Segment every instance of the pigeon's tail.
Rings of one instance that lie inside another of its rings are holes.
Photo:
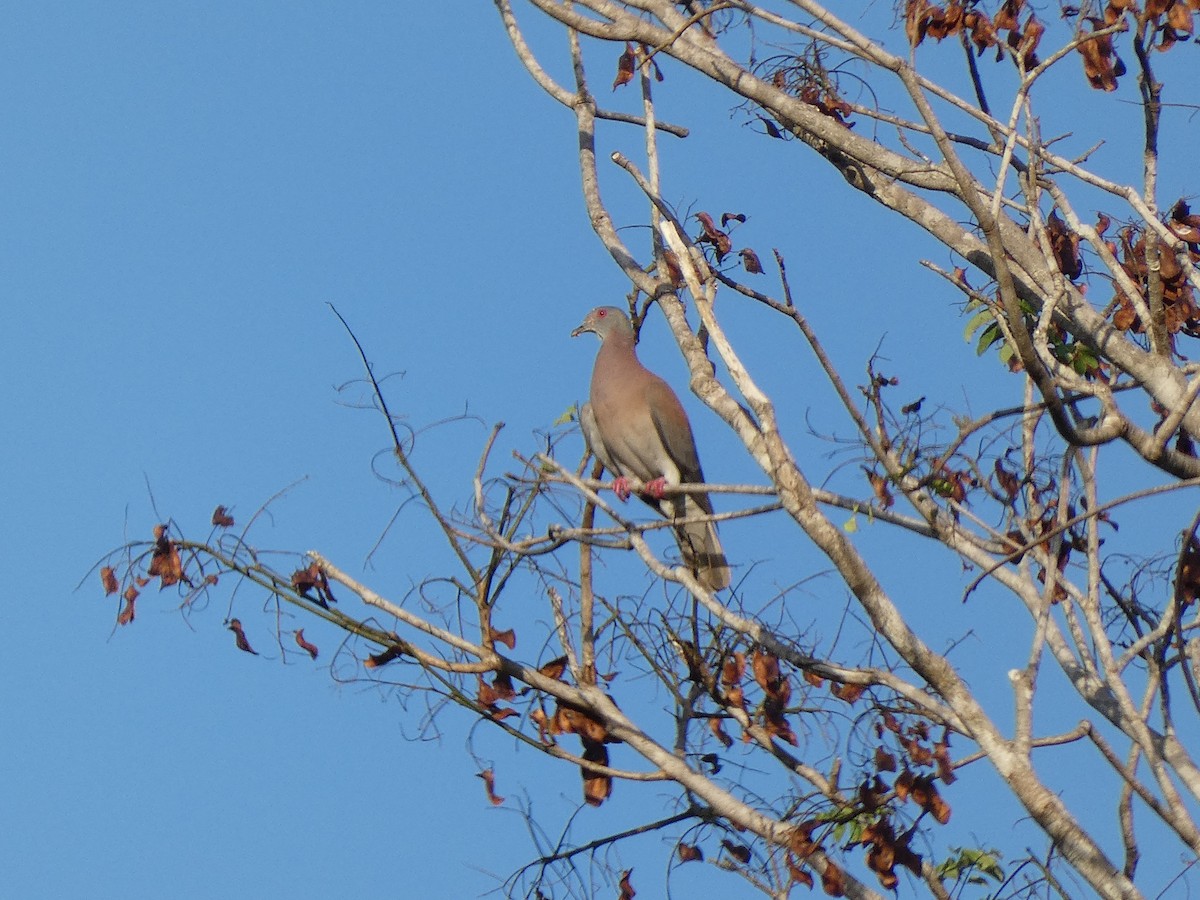
[[[708,590],[714,592],[727,588],[731,582],[731,574],[728,562],[719,539],[715,523],[711,521],[681,521],[674,528],[684,562],[695,574],[700,584]],[[706,494],[685,495],[682,519],[712,514],[711,502]]]

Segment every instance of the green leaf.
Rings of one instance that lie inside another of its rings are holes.
[[[944,880],[965,880],[972,884],[983,884],[989,878],[1001,884],[1004,880],[1005,874],[1000,862],[1000,852],[993,849],[950,847],[954,854],[938,865],[936,871],[939,877]]]
[[[964,331],[964,341],[970,344],[976,332],[986,323],[993,322],[995,318],[990,309],[984,308],[978,312],[968,321]]]
[[[845,531],[852,534],[858,531],[857,515],[853,515],[842,526]]]
[[[982,355],[994,344],[1003,338],[999,325],[994,321],[981,332],[976,349],[977,355]]]
[[[569,407],[553,422],[553,426],[559,426],[567,424],[576,420],[578,412],[578,406],[574,404]]]

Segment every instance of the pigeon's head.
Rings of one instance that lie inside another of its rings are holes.
[[[590,311],[580,325],[572,331],[571,336],[575,337],[587,332],[596,333],[603,341],[611,334],[618,333],[629,334],[633,330],[628,317],[620,308],[609,306],[601,306]]]

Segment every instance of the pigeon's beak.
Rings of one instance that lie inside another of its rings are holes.
[[[594,330],[592,326],[586,321],[571,332],[571,337],[577,337],[582,334]]]

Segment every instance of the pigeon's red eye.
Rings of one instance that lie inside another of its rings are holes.
[[[600,310],[598,313],[598,317],[602,318],[606,316],[607,314],[606,310]]]

